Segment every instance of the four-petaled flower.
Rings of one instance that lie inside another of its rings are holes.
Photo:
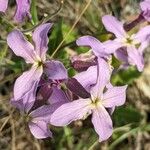
[[[106,109],[109,108],[114,108],[115,106],[119,106],[124,104],[126,96],[125,95],[127,86],[113,87],[106,90],[106,86],[109,82],[110,78],[110,73],[109,66],[103,59],[99,58],[98,59],[98,76],[96,85],[91,88],[90,93],[90,98],[86,98],[86,99],[81,98],[72,102],[66,103],[62,105],[52,114],[50,122],[54,125],[57,126],[63,126],[67,125],[73,121],[80,119],[85,119],[88,115],[92,113],[92,122],[94,126],[96,132],[98,133],[99,137],[99,141],[103,141],[107,139],[111,136],[113,129],[112,125],[112,121]]]
[[[36,28],[34,32],[32,37],[33,37],[34,46],[24,38],[23,34],[18,30],[15,30],[10,33],[7,38],[7,42],[9,46],[13,51],[16,55],[24,58],[26,62],[32,64],[32,66],[30,70],[23,73],[16,81],[14,87],[14,97],[12,100],[12,104],[13,104],[19,108],[20,110],[28,112],[32,107],[35,101],[37,87],[43,73],[44,62],[45,64],[46,62],[46,52],[48,49],[48,39],[47,34],[52,25],[53,24],[48,23],[40,26]]]
[[[114,40],[114,41],[110,41],[110,43],[113,42],[114,46],[115,44],[114,42],[118,43],[117,44],[115,48],[116,48],[118,45],[118,50],[121,50],[119,49],[120,47],[123,51],[116,51],[116,56],[123,61],[128,61],[125,63],[128,63],[132,65],[136,65],[138,70],[141,71],[143,70],[144,64],[143,55],[143,51],[147,46],[150,39],[150,26],[143,27],[138,33],[130,35],[126,33],[126,32],[123,27],[123,23],[122,23],[119,21],[114,17],[109,15],[106,15],[102,17],[102,21],[106,29],[110,32],[114,33],[116,37]]]

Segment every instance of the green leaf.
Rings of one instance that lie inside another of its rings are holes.
[[[38,17],[36,5],[36,0],[32,0],[31,5],[31,9],[32,21],[33,25],[37,24],[38,22]]]
[[[141,121],[142,117],[142,116],[139,111],[131,106],[126,106],[128,107],[122,107],[116,108],[116,109],[113,115],[113,118],[115,126],[120,126],[125,125],[131,123],[139,123]]]
[[[128,68],[130,69],[125,70],[121,70],[116,74],[112,76],[112,83],[115,85],[119,85],[130,84],[141,75],[141,73],[137,71],[137,69],[133,67]]]

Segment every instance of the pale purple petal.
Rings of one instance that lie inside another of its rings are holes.
[[[150,42],[150,37],[149,39],[142,42],[138,49],[139,52],[142,56],[143,54],[145,49],[149,46]]]
[[[38,139],[44,139],[42,138],[52,137],[52,134],[48,127],[48,124],[46,122],[37,120],[38,121],[33,121],[29,122],[29,128],[34,137]]]
[[[35,46],[35,50],[39,57],[44,61],[45,61],[46,57],[46,52],[48,49],[48,42],[49,38],[48,37],[48,33],[53,24],[49,23],[45,23],[47,24],[43,24],[37,27],[33,33],[33,39]]]
[[[32,44],[26,40],[22,33],[18,30],[15,30],[10,33],[9,34],[7,38],[7,43],[9,46],[17,56],[23,57],[26,61],[28,63],[34,63],[34,56],[35,56],[34,52],[34,48]]]
[[[89,46],[92,50],[96,56],[104,57],[106,55],[104,49],[103,45],[100,41],[95,38],[91,36],[82,36],[84,37],[80,37],[76,42],[78,46]]]
[[[34,83],[39,83],[43,70],[42,67],[37,68],[33,66],[30,70],[25,72],[18,78],[17,79],[14,86],[14,99],[17,100],[21,99],[28,91],[30,91],[33,86],[38,85]],[[36,87],[34,87],[34,88],[38,88]]]
[[[5,12],[8,6],[8,0],[0,0],[0,12]]]
[[[108,113],[105,108],[102,105],[96,109],[93,110],[92,118],[92,122],[94,126],[95,131],[96,131],[99,136],[99,140],[100,142],[103,141],[107,140],[112,134],[113,130],[112,120],[111,119]]]
[[[140,5],[141,9],[143,12],[142,13],[144,18],[148,21],[150,21],[150,1],[149,0],[145,0],[141,2]]]
[[[128,54],[128,58],[129,64],[134,65],[136,65],[138,70],[141,72],[142,70],[143,72],[144,65],[144,61],[143,56],[139,53],[141,52],[137,52],[139,51],[134,47],[128,47],[127,50]]]
[[[38,82],[37,82],[33,83],[33,84],[30,90],[26,93],[19,99],[17,99],[17,100],[13,98],[11,101],[11,104],[17,108],[23,113],[26,113],[24,112],[28,113],[31,109],[33,106],[35,102],[36,93],[38,84]]]
[[[106,15],[102,17],[102,21],[107,31],[114,33],[116,37],[121,38],[126,36],[126,33],[123,27],[123,23],[122,23],[114,17],[110,15]]]
[[[52,87],[52,91],[53,90],[51,95],[48,100],[48,101],[50,104],[61,103],[65,103],[69,102],[69,100],[66,94],[63,90],[58,88],[59,87]]]
[[[44,121],[48,123],[50,122],[50,119],[53,112],[64,103],[54,103],[56,104],[48,105],[44,105],[32,111],[29,115],[31,117],[32,117],[33,122],[35,120],[37,120]]]
[[[90,108],[91,100],[89,99],[78,99],[80,100],[76,100],[72,102],[67,103],[62,105],[52,114],[51,119],[50,121],[52,125],[59,126],[64,126],[69,124],[73,121],[78,120],[84,118],[89,112],[90,114]]]
[[[95,84],[96,84],[97,78],[97,66],[92,66],[88,68],[87,71],[82,72],[75,75],[73,78],[77,79],[78,82],[88,91],[90,91],[91,86]]]
[[[118,42],[114,40],[109,40],[103,43],[103,44],[105,48],[105,53],[108,55],[112,54],[118,49],[122,47],[122,43]]]
[[[103,91],[106,85],[110,82],[110,78],[111,72],[109,64],[104,60],[100,58],[98,58],[98,68],[97,81],[96,85],[92,87],[91,91],[91,95],[92,95],[96,98],[100,97],[98,98],[100,98],[102,93],[103,93]]]
[[[67,71],[63,64],[59,61],[50,60],[52,61],[47,61],[44,65],[44,71],[46,75],[47,75],[49,79],[54,80],[58,80],[67,79],[68,77]]]
[[[135,35],[134,39],[142,43],[142,42],[149,41],[150,39],[150,25],[148,26],[146,26],[140,29],[140,31]]]
[[[102,104],[103,102],[104,107],[111,108],[111,107],[120,106],[124,104],[126,99],[126,90],[127,86],[120,86],[116,87],[113,87],[108,89],[103,95]]]
[[[127,64],[128,62],[128,57],[127,48],[125,47],[123,47],[119,49],[114,53],[116,54],[114,54],[116,58],[117,58],[123,62]]]
[[[15,13],[14,19],[18,22],[23,22],[26,17],[31,18],[30,11],[30,7],[31,3],[30,5],[30,0],[16,0],[17,6],[16,15]]]

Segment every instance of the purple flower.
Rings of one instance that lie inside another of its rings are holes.
[[[43,73],[43,67],[46,60],[46,52],[48,48],[47,43],[48,45],[48,39],[47,34],[52,25],[53,24],[48,23],[40,26],[36,28],[34,32],[32,37],[33,37],[34,46],[24,38],[23,34],[18,30],[15,30],[10,33],[7,38],[7,42],[9,46],[13,51],[16,55],[24,58],[26,62],[32,64],[32,65],[31,69],[23,73],[16,81],[14,87],[14,97],[12,101],[18,108],[24,111],[28,112],[32,107],[34,103],[35,99],[36,92],[38,84]]]
[[[31,4],[30,0],[16,0],[17,6],[16,13],[14,17],[14,19],[18,22],[23,22],[26,17],[31,18],[30,9],[30,4],[31,6],[30,2]],[[8,0],[0,0],[0,10],[1,12],[5,12],[8,6]]]
[[[30,0],[16,0],[17,6],[16,14],[15,15],[14,19],[18,22],[23,22],[23,21],[26,17],[31,18],[30,11],[30,4],[31,6],[30,2],[31,4]]]
[[[114,108],[115,106],[119,106],[124,104],[126,96],[125,92],[127,87],[127,86],[114,87],[110,86],[107,90],[105,89],[108,84],[110,80],[110,73],[109,66],[103,59],[99,58],[98,61],[98,76],[96,85],[91,88],[90,93],[90,98],[86,98],[86,99],[81,98],[72,102],[67,103],[62,105],[52,114],[50,122],[54,125],[57,126],[63,126],[67,125],[73,121],[86,118],[89,114],[92,114],[92,122],[94,126],[96,132],[98,133],[99,137],[99,141],[103,141],[107,139],[112,135],[113,129],[112,125],[112,121],[106,109],[107,108]]]
[[[32,111],[28,114],[29,122],[29,128],[31,132],[34,136],[36,138],[41,139],[49,137],[52,137],[52,134],[50,130],[49,129],[50,119],[53,112],[59,107],[63,104],[70,101],[68,99],[65,95],[64,92],[59,90],[56,88],[52,90],[54,91],[53,92],[49,98],[47,105],[44,105]],[[44,100],[43,98],[42,100]]]
[[[142,15],[146,20],[150,22],[150,0],[144,0],[144,1],[140,3],[140,6],[142,11]]]
[[[8,0],[0,0],[0,12],[5,12],[7,8],[8,4]]]
[[[129,64],[134,65],[136,65],[138,70],[141,71],[143,70],[144,65],[143,54],[143,50],[148,46],[150,31],[150,26],[143,27],[140,31],[135,34],[130,35],[126,33],[126,32],[123,27],[123,23],[122,23],[119,21],[114,17],[109,15],[105,15],[102,19],[102,21],[106,29],[110,32],[114,33],[116,37],[113,41],[117,43],[118,48],[123,48],[122,50],[126,51],[123,53],[123,57],[124,56],[126,56],[126,58],[127,59]],[[112,41],[109,41],[111,42],[107,42],[108,46]],[[121,54],[118,55],[120,55],[119,59],[121,56]],[[125,58],[121,58],[121,59],[125,59]],[[113,43],[114,45],[116,44],[114,43]],[[115,52],[118,53],[118,51]],[[124,54],[128,54],[126,55],[125,55]],[[119,53],[121,53],[120,51]]]
[[[116,49],[120,46],[116,41],[109,40],[105,42],[102,43],[97,39],[91,36],[82,36],[84,37],[80,37],[76,42],[78,46],[89,46],[94,54],[95,56],[103,58],[109,58],[110,55],[114,53]]]

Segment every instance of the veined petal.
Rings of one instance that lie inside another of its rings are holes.
[[[52,134],[48,127],[48,124],[46,122],[42,121],[38,121],[40,120],[36,121],[33,121],[29,122],[29,128],[34,137],[38,139],[44,139],[42,138],[52,137]]]
[[[94,37],[90,36],[82,36],[84,37],[80,37],[76,42],[78,46],[89,46],[92,50],[96,56],[101,56],[101,57],[105,56],[105,53],[104,48],[102,43]]]
[[[49,79],[54,80],[58,80],[67,79],[68,77],[67,71],[63,64],[59,61],[54,61],[53,60],[45,62],[44,67],[44,71],[46,75],[47,75]]]
[[[128,60],[131,65],[136,65],[138,70],[141,72],[142,70],[143,72],[144,65],[144,61],[143,56],[139,53],[141,52],[137,52],[139,51],[134,47],[128,47],[127,50],[128,56]]]
[[[96,98],[100,98],[106,85],[110,82],[110,78],[111,72],[109,64],[104,60],[100,58],[98,58],[98,67],[97,80],[96,85],[91,88],[91,92],[90,92],[92,96],[94,96]]]
[[[121,43],[114,40],[109,40],[103,43],[103,44],[105,48],[105,53],[108,55],[112,54],[118,49],[122,47],[122,44]]]
[[[26,17],[31,18],[30,11],[30,0],[16,0],[17,6],[16,14],[15,15],[14,19],[18,22],[22,22],[25,18]]]
[[[72,102],[67,103],[62,105],[52,114],[50,122],[52,125],[59,126],[64,126],[69,124],[73,121],[78,120],[83,118],[88,114],[90,110],[90,106],[91,102],[89,99],[78,99],[80,100],[76,100]]]
[[[103,98],[102,102],[104,106],[105,107],[109,108],[117,106],[120,106],[124,104],[126,99],[126,90],[127,86],[117,86],[119,87],[114,87],[110,88],[103,94]]]
[[[23,96],[35,86],[34,88],[38,88],[36,87],[38,85],[34,83],[39,83],[41,76],[43,72],[43,71],[42,67],[37,68],[33,66],[30,70],[25,72],[18,78],[17,79],[14,86],[14,99],[17,100],[21,99]]]
[[[90,91],[91,86],[95,84],[96,84],[97,78],[97,66],[92,66],[88,68],[87,71],[84,71],[75,75],[73,78],[77,79],[78,82],[88,91]]]
[[[32,44],[25,39],[22,33],[18,30],[15,30],[10,33],[9,34],[7,38],[7,43],[9,46],[17,56],[23,57],[27,63],[34,63],[34,56],[35,56],[34,52],[34,48]]]
[[[114,53],[116,54],[114,54],[116,58],[117,58],[123,62],[127,64],[128,62],[128,56],[126,47],[123,47],[119,49]]]
[[[35,46],[35,50],[39,57],[44,61],[45,61],[46,57],[46,52],[48,49],[48,42],[49,38],[48,37],[48,33],[53,24],[51,23],[45,23],[47,24],[43,24],[37,27],[33,33],[33,39]]]
[[[140,29],[140,30],[134,37],[134,39],[142,43],[142,42],[149,41],[150,39],[150,25],[149,25],[147,26],[146,26]]]
[[[113,130],[112,120],[111,119],[108,113],[105,108],[102,105],[96,109],[93,110],[92,118],[92,122],[94,126],[95,131],[96,131],[99,136],[99,140],[100,142],[103,141],[107,140],[112,134]]]
[[[122,23],[114,17],[110,15],[106,15],[102,17],[102,21],[107,31],[114,33],[117,38],[121,38],[126,36],[126,33],[123,27],[123,23]]]
[[[33,106],[35,102],[36,94],[38,83],[39,82],[34,82],[30,90],[23,95],[20,99],[14,99],[14,98],[11,100],[11,104],[17,108],[23,113],[28,113],[31,109]]]
[[[141,2],[140,1],[140,6],[142,11],[144,12],[142,13],[144,18],[148,21],[150,21],[150,1],[149,0],[145,0]]]
[[[48,105],[44,105],[32,111],[32,112],[28,115],[32,117],[32,121],[38,121],[38,120],[47,122],[48,124],[50,122],[50,118],[53,112],[64,103],[54,103],[56,104]]]
[[[8,0],[0,0],[0,12],[5,12],[8,6]]]

